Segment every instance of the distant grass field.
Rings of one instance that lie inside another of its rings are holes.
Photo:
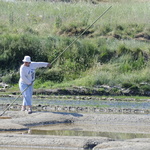
[[[23,29],[27,26],[35,31],[37,30],[39,34],[48,35],[59,31],[66,27],[73,26],[85,26],[90,24],[105,10],[110,6],[112,6],[111,10],[95,24],[94,24],[93,28],[97,30],[102,28],[104,25],[108,25],[112,28],[117,25],[121,25],[126,26],[130,24],[137,24],[142,27],[146,30],[149,25],[148,23],[150,19],[149,6],[150,6],[149,2],[139,2],[123,0],[119,2],[110,2],[100,3],[96,5],[89,3],[80,2],[78,3],[67,3],[59,2],[55,3],[43,2],[24,2],[8,3],[1,1],[0,10],[0,14],[1,26],[5,24],[5,30],[10,28],[11,32],[15,32],[15,28],[17,33],[22,33],[22,29]]]

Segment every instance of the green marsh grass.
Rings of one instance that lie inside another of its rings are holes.
[[[80,39],[58,60],[54,66],[64,70],[64,79],[62,83],[56,83],[49,81],[42,83],[41,79],[37,79],[35,86],[36,88],[62,87],[75,85],[82,86],[92,86],[104,84],[111,85],[122,85],[127,82],[132,83],[139,86],[140,83],[145,82],[149,82],[149,63],[148,59],[150,54],[149,42],[139,41],[134,38],[138,33],[147,33],[150,37],[150,28],[149,24],[150,16],[149,9],[150,5],[149,1],[145,2],[124,0],[121,1],[111,0],[109,2],[101,3],[94,5],[90,3],[81,2],[69,3],[59,2],[55,3],[47,2],[30,2],[20,1],[16,3],[0,1],[0,37],[3,45],[0,47],[5,47],[5,54],[3,54],[3,50],[0,50],[1,56],[0,60],[6,60],[11,45],[15,49],[12,49],[10,54],[18,59],[19,58],[18,53],[22,56],[21,50],[29,54],[32,47],[32,54],[37,53],[41,54],[36,58],[51,61],[78,35],[100,15],[109,7],[112,6],[108,13],[94,24],[87,35],[85,35]],[[10,44],[11,38],[15,40],[20,38],[20,42],[24,47],[22,47],[18,44],[19,49],[16,51],[16,55],[13,53],[17,47],[15,42]],[[147,60],[143,60],[144,56],[138,53],[138,59],[134,60],[132,55],[139,49],[142,51],[147,58]],[[127,54],[119,50],[122,45],[128,50]],[[21,41],[20,36],[27,37],[29,41],[25,38],[27,45],[23,45],[25,40]],[[8,42],[5,43],[6,37],[8,37]],[[28,50],[26,47],[29,44]],[[119,38],[112,38],[116,36]]]

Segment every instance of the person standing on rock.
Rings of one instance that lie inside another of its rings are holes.
[[[43,67],[51,67],[51,64],[46,62],[33,62],[31,61],[31,57],[29,56],[25,56],[23,60],[22,59],[23,63],[20,68],[20,72],[19,87],[20,91],[24,93],[22,93],[23,97],[23,102],[21,110],[23,111],[27,110],[29,114],[32,113],[32,101],[33,87],[33,83],[35,79],[35,69]]]

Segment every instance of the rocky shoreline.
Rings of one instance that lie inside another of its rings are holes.
[[[116,96],[146,96],[150,96],[150,91],[148,90],[143,90],[139,88],[122,88],[118,86],[114,86],[103,85],[96,87],[78,87],[73,86],[73,87],[60,88],[52,89],[34,89],[34,95],[40,95],[38,94],[45,95],[84,95],[101,96],[111,96],[109,95]],[[0,92],[6,92],[8,87],[2,87],[4,88],[0,88]],[[11,93],[15,95],[16,95],[20,93],[20,91],[15,91]],[[148,84],[143,84],[146,85]]]
[[[38,104],[40,105],[33,105],[33,109],[34,111],[38,111],[55,112],[66,112],[75,113],[73,112],[78,113],[98,113],[115,114],[150,114],[150,109],[144,109],[146,110],[134,108],[133,109],[129,108],[99,108],[95,106],[96,107],[88,106],[90,107],[86,106],[75,106],[67,105],[69,106],[57,105],[44,105]],[[8,109],[14,111],[14,110],[16,111],[20,111],[21,109],[21,105],[17,104],[14,104]],[[3,110],[10,105],[8,104],[0,104],[0,109]]]
[[[67,88],[51,89],[40,89],[34,90],[34,94],[36,95],[40,94],[45,95],[84,95],[101,96],[108,96],[112,95],[121,96],[121,95],[128,96],[137,96],[135,95],[144,96],[150,96],[150,91],[141,91],[137,89],[133,89],[127,88],[127,89],[119,87],[112,87],[105,85],[104,85],[97,87],[93,88],[81,87],[73,87]]]

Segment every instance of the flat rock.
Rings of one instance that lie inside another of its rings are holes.
[[[93,150],[150,150],[150,143],[144,142],[145,141],[141,142],[133,142],[129,141],[131,142],[123,141],[112,141],[114,142],[109,142],[100,144],[93,148]]]
[[[3,147],[8,148],[12,147],[21,148],[32,149],[30,148],[49,149],[61,149],[72,150],[76,149],[80,150],[81,149],[83,150],[84,146],[85,148],[87,144],[93,143],[93,141],[97,141],[95,142],[100,143],[111,141],[110,140],[109,138],[101,137],[82,137],[70,136],[72,137],[66,136],[58,136],[40,135],[21,135],[13,134],[9,135],[5,134],[2,134],[0,137],[0,148]]]

